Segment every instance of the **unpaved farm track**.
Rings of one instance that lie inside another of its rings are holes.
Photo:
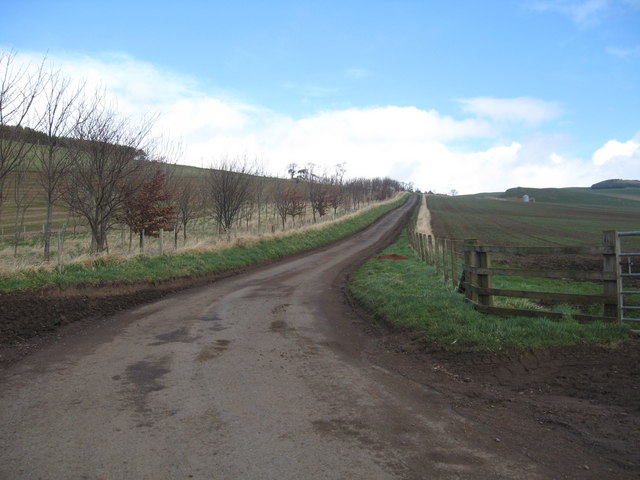
[[[357,314],[342,292],[348,272],[394,238],[413,205],[408,204],[354,237],[321,250],[201,286],[92,322],[79,322],[65,328],[22,359],[7,365],[0,375],[0,479],[418,479],[463,478],[477,479],[638,478],[638,393],[630,393],[640,360],[636,341],[620,350],[572,349],[507,356],[427,352],[405,335],[389,333]],[[614,393],[612,402],[606,391],[589,399],[591,372],[605,372],[602,385]],[[616,371],[603,370],[604,358],[618,361]],[[86,302],[98,302],[89,292],[83,292]],[[568,395],[568,383],[580,393]]]

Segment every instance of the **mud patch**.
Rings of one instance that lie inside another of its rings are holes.
[[[474,456],[464,454],[464,453],[440,451],[426,452],[426,456],[435,467],[447,471],[454,471],[461,472],[470,471],[486,463],[484,460]]]
[[[144,413],[149,411],[148,405],[148,395],[166,388],[160,381],[161,377],[170,372],[170,356],[165,356],[157,360],[150,361],[144,360],[130,365],[126,368],[124,376],[125,381],[128,385],[128,392],[136,408],[139,413]],[[122,376],[116,376],[117,377],[119,380]]]
[[[405,260],[409,259],[407,257],[395,254],[390,254],[386,255],[382,255],[374,258],[373,260],[385,260],[385,259],[397,261],[400,260]]]
[[[360,443],[369,447],[375,446],[377,442],[368,437],[366,425],[362,421],[350,419],[333,419],[329,420],[316,420],[312,422],[313,429],[317,432],[322,434],[334,436],[338,438],[343,438],[355,439]]]
[[[208,345],[201,350],[195,359],[200,362],[205,362],[209,360],[213,359],[219,356],[228,349],[229,345],[231,344],[231,340],[219,339],[214,344]]]
[[[213,324],[209,327],[209,331],[218,332],[228,329],[222,325],[223,319],[216,314],[199,318],[201,321]]]
[[[282,320],[276,320],[272,322],[271,321],[270,329],[272,332],[277,333],[283,335],[285,335],[295,330],[295,328],[289,327],[289,326],[286,321]]]
[[[274,307],[271,312],[272,314],[276,315],[284,313],[290,305],[291,304],[281,304]]]
[[[156,338],[158,341],[148,345],[157,346],[166,344],[171,343],[192,343],[200,337],[193,337],[189,336],[187,327],[182,328],[165,334],[157,335]]]

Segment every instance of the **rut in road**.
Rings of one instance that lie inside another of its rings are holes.
[[[120,315],[31,355],[0,374],[0,478],[101,479],[347,479],[440,478],[548,478],[551,473],[533,465],[525,455],[501,454],[492,441],[475,432],[473,423],[455,414],[442,394],[367,361],[366,350],[376,348],[374,339],[361,332],[361,322],[345,301],[340,289],[346,272],[358,262],[374,254],[398,230],[414,203],[410,202],[360,234],[325,249],[178,294]]]

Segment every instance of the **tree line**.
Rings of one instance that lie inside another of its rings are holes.
[[[180,233],[186,243],[188,227],[196,219],[206,215],[214,220],[219,234],[229,233],[243,221],[264,222],[269,212],[277,214],[284,230],[287,219],[295,220],[310,210],[314,221],[339,208],[351,209],[373,200],[382,200],[408,187],[390,179],[356,179],[344,181],[345,165],[337,165],[334,172],[318,172],[316,166],[290,164],[286,178],[267,178],[263,167],[245,157],[221,158],[201,177],[188,177],[175,173],[181,149],[177,141],[162,141],[152,137],[151,132],[157,117],[133,121],[120,115],[101,91],[91,91],[83,85],[77,86],[55,69],[45,67],[45,61],[34,70],[18,64],[13,53],[0,52],[0,215],[9,189],[13,192],[16,227],[33,201],[34,189],[27,186],[25,179],[28,174],[35,175],[46,207],[46,217],[43,229],[44,259],[50,261],[53,212],[55,206],[61,204],[87,224],[91,233],[91,252],[99,253],[108,249],[108,232],[117,225],[128,225],[131,234],[157,236],[161,230],[173,231],[176,246]]]

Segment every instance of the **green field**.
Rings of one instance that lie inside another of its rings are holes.
[[[606,230],[631,231],[640,230],[640,188],[597,190],[582,188],[547,189],[518,188],[509,190],[503,194],[455,196],[428,196],[434,233],[438,236],[460,239],[475,238],[483,244],[529,246],[598,246],[602,244],[602,232]],[[525,193],[535,198],[535,202],[528,203],[505,200],[505,198],[519,198]]]

